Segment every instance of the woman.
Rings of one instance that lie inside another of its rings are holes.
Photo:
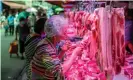
[[[47,18],[40,18],[35,24],[34,29],[34,33],[33,34],[29,34],[27,37],[25,44],[25,48],[26,60],[26,64],[27,78],[30,79],[31,71],[29,65],[30,67],[30,61],[31,61],[33,56],[34,56],[35,49],[37,45],[37,43],[43,39],[44,37],[45,39],[45,34],[43,30],[44,30],[44,26],[46,19]]]
[[[65,29],[66,30],[62,32],[64,32],[65,39],[61,41],[58,45],[59,51],[58,50],[59,54],[59,58],[62,60],[63,60],[64,63],[69,60],[71,55],[72,55],[73,50],[76,50],[74,49],[81,45],[85,46],[84,47],[83,51],[81,52],[82,54],[76,57],[75,61],[74,61],[72,65],[71,63],[71,67],[68,71],[67,69],[67,73],[65,73],[65,79],[68,80],[84,80],[86,79],[88,75],[87,73],[90,72],[90,73],[93,72],[91,73],[96,74],[100,73],[99,70],[99,69],[96,64],[95,57],[95,53],[90,53],[90,49],[91,49],[89,46],[92,38],[92,31],[87,31],[89,32],[85,34],[83,38],[79,37],[78,36],[76,27],[74,26],[75,25],[70,23]],[[89,65],[88,67],[89,63],[92,62],[96,65],[90,67]],[[92,69],[92,71],[87,70],[89,69]],[[83,42],[85,41],[87,40],[87,42]],[[86,65],[87,65],[87,66],[83,66]]]
[[[5,35],[6,37],[8,35],[8,31],[9,27],[7,21],[4,22],[4,23]]]
[[[78,56],[82,50],[82,47],[80,46],[76,48],[75,49],[72,53],[72,54],[69,59],[68,61],[63,62],[62,63],[58,57],[57,52],[55,45],[59,42],[60,42],[63,37],[62,34],[62,30],[64,27],[64,25],[68,25],[67,21],[64,17],[57,15],[56,16],[52,16],[46,23],[45,29],[46,35],[47,37],[49,37],[44,39],[39,42],[36,48],[35,54],[31,63],[32,65],[32,80],[64,80],[63,74],[67,72],[71,66],[73,62],[76,58],[76,56]],[[57,41],[50,41],[48,38],[52,38],[53,37],[55,38],[53,39]]]
[[[27,25],[26,20],[24,17],[22,17],[19,19],[19,25],[16,27],[16,36],[15,37],[16,37],[16,41],[18,37],[19,36],[19,47],[20,47],[20,50],[19,51],[21,55],[21,59],[24,60],[24,52],[25,52],[25,46],[24,46],[24,43],[25,43],[26,39],[27,36],[30,34],[30,29],[29,26]],[[19,34],[19,35],[18,35]]]

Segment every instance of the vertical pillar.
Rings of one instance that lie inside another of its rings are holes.
[[[0,14],[2,11],[2,0],[0,0]]]

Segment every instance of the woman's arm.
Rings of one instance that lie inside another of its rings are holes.
[[[128,46],[132,53],[133,53],[133,44],[132,43],[128,43]]]
[[[72,54],[68,60],[64,62],[62,66],[63,70],[63,73],[66,73],[69,69],[73,63],[76,59],[77,56],[81,56],[82,52],[83,49],[87,42],[88,43],[90,42],[88,41],[91,33],[88,31],[88,34],[87,32],[83,38],[83,40],[79,43],[81,44],[77,45],[77,47],[73,50]]]
[[[79,47],[77,47],[72,53],[72,54],[68,60],[64,62],[62,66],[63,70],[63,73],[66,73],[69,69],[75,60],[79,53],[80,54],[82,52],[83,48]]]

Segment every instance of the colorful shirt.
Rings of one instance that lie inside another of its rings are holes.
[[[15,17],[10,15],[7,19],[8,19],[9,26],[10,25],[14,25],[14,19]]]
[[[57,56],[57,54],[56,56],[57,52],[56,49],[50,41],[46,38],[42,40],[38,43],[38,44],[36,48],[35,54],[33,58],[32,65],[32,73],[34,74],[38,74],[35,80],[62,80],[64,79],[61,74],[62,70],[60,65],[60,61]],[[32,80],[34,80],[35,76],[34,79],[32,76]]]
[[[35,49],[37,45],[39,42],[40,41],[42,40],[40,36],[36,34],[31,34],[27,36],[25,44],[25,48],[26,62],[26,69],[27,73],[26,71],[27,75],[27,80],[30,80],[31,79],[31,75],[30,77],[31,73],[30,63],[34,55]]]

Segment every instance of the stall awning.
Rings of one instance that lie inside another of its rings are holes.
[[[64,0],[56,1],[52,0],[54,1],[50,0],[43,0],[54,5],[58,5],[57,6],[63,7],[64,4],[74,3],[75,0]]]
[[[16,9],[21,8],[19,9],[24,9],[28,8],[26,5],[15,3],[8,1],[1,1],[6,5],[7,5],[11,8],[15,8]]]

